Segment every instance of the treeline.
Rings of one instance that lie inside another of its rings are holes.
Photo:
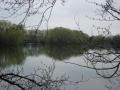
[[[28,32],[27,37],[25,41],[27,43],[36,43],[34,44],[38,43],[42,44],[55,45],[81,45],[86,47],[87,46],[89,48],[120,48],[120,35],[108,36],[107,37],[102,35],[92,36],[90,36],[82,32],[83,31],[71,30],[66,28],[60,27],[56,27],[58,28],[51,29],[47,31],[38,31],[36,34],[36,31],[32,30],[33,31],[29,31],[29,34]]]
[[[81,31],[66,29],[68,28],[58,27],[53,29],[45,30],[39,31],[41,30],[25,30],[24,26],[20,25],[13,24],[7,21],[0,21],[0,46],[15,46],[27,44],[38,44],[55,45],[61,46],[68,45],[77,45],[86,46],[90,48],[120,48],[120,35],[110,36],[106,37],[101,35],[95,36],[90,36],[86,34]]]
[[[60,27],[56,27],[58,28],[51,29],[44,31],[37,31],[37,34],[36,31],[29,31],[27,35],[27,37],[25,41],[27,43],[39,43],[43,44],[58,45],[70,45],[74,44],[74,45],[78,44],[76,45],[80,44],[78,45],[87,44],[88,42],[89,36],[81,31],[71,30],[66,28]]]
[[[0,46],[14,46],[22,44],[25,37],[24,38],[25,34],[25,31],[23,26],[21,25],[19,25],[13,24],[7,21],[0,21]]]
[[[96,36],[93,36],[89,37],[89,44],[90,48],[120,48],[120,35],[108,36],[107,37],[100,35]]]

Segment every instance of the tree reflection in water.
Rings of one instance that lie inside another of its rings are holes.
[[[0,69],[1,67],[0,74],[0,84],[1,86],[5,86],[7,89],[14,90],[18,89],[18,88],[22,90],[57,90],[61,90],[61,86],[62,88],[64,85],[82,82],[83,81],[69,81],[67,76],[63,75],[60,76],[55,78],[53,75],[55,67],[55,62],[53,65],[49,66],[46,65],[45,68],[40,67],[36,70],[32,71],[32,73],[30,74],[24,74],[24,69],[22,68],[18,69],[14,68],[13,70],[10,70],[6,67],[10,67],[12,65],[19,65],[23,64],[24,60],[25,60],[26,56],[32,56],[36,55],[44,54],[48,56],[58,60],[62,60],[70,57],[76,55],[82,54],[85,50],[86,49],[78,49],[78,47],[74,48],[69,46],[65,47],[60,47],[44,46],[38,47],[29,46],[22,48],[7,48],[2,50],[1,48],[0,53]]]
[[[18,65],[23,64],[23,63],[25,59],[25,55],[22,49],[23,48],[18,47],[20,48],[16,47],[10,47],[12,48],[8,47],[10,48],[5,47],[7,48],[0,48],[0,68],[4,68],[8,67],[12,65]]]
[[[86,48],[82,48],[78,46],[68,46],[64,47],[60,46],[59,47],[51,46],[33,46],[29,45],[31,46],[22,47],[18,47],[4,48],[0,48],[0,68],[5,68],[12,65],[18,65],[23,64],[26,57],[29,56],[39,56],[40,54],[44,54],[48,56],[53,58],[55,60],[63,60],[69,58],[73,56],[76,56],[81,54],[81,55],[86,51],[88,50]]]
[[[0,67],[3,68],[13,65],[18,65],[23,63],[27,55],[28,56],[37,56],[41,54],[45,54],[47,56],[51,57],[55,60],[63,60],[61,61],[67,64],[77,65],[77,66],[91,69],[95,70],[97,75],[101,77],[98,78],[103,78],[109,81],[109,84],[106,85],[106,89],[107,88],[111,90],[119,90],[120,86],[120,67],[119,69],[120,63],[120,53],[118,49],[118,51],[113,49],[105,50],[106,49],[100,50],[90,50],[82,48],[72,46],[71,48],[70,46],[64,47],[45,46],[37,47],[36,46],[34,47],[28,46],[23,48],[18,49],[4,50],[1,49],[0,54]],[[31,90],[38,89],[38,88],[42,90],[61,90],[61,87],[72,82],[72,83],[77,84],[84,82],[85,81],[80,80],[76,81],[69,81],[69,78],[63,75],[63,76],[57,78],[53,77],[53,75],[55,67],[55,62],[54,64],[48,67],[44,68],[39,67],[39,69],[34,71],[34,74],[32,71],[32,74],[26,75],[23,73],[22,69],[14,72],[12,71],[6,72],[5,69],[1,69],[0,76],[1,81],[1,85],[8,85],[7,88],[11,88],[13,86],[17,87],[23,90]],[[72,56],[77,56],[79,55],[83,55],[84,57],[85,65],[79,64],[81,63],[76,63],[67,61],[63,61],[66,59],[71,57]],[[8,83],[10,84],[5,84],[5,82]]]
[[[38,46],[30,46],[32,45],[28,46],[25,48],[26,50],[27,55],[34,55],[38,56],[40,54],[44,54],[48,56],[53,58],[55,60],[64,60],[69,58],[73,56],[77,56],[82,55],[84,52],[88,51],[88,48],[82,47],[83,46],[80,47],[79,45],[75,45],[61,46],[53,46],[55,45],[51,46],[53,45]]]

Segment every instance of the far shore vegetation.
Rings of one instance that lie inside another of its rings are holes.
[[[61,27],[57,27],[52,29],[46,30],[25,30],[24,26],[20,25],[13,24],[7,21],[1,20],[0,23],[0,46],[4,46],[11,47],[25,45],[29,44],[46,45],[64,46],[71,45],[71,46],[76,45],[83,46],[91,48],[120,48],[120,35],[108,36],[107,37],[102,35],[90,36],[85,33],[81,31],[68,29],[68,28]]]

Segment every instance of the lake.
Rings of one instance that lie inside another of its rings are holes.
[[[45,84],[45,86],[41,88],[35,87],[31,84],[25,81],[20,78],[19,79],[14,76],[16,78],[14,78],[10,76],[4,78],[6,79],[12,80],[17,83],[17,79],[20,84],[24,83],[25,87],[30,87],[26,85],[31,85],[32,87],[27,90],[78,90],[119,90],[120,86],[120,71],[119,67],[120,59],[120,55],[119,50],[107,49],[109,50],[101,49],[89,49],[84,47],[76,46],[58,46],[60,47],[54,46],[34,46],[28,45],[28,46],[16,48],[1,48],[0,51],[0,66],[1,74],[10,73],[14,73],[19,74],[24,76],[29,75],[33,76],[29,78],[31,78],[41,83],[41,82],[45,82],[45,80],[50,83]],[[0,90],[5,90],[9,89],[10,90],[19,90],[15,85],[11,85],[7,83],[4,81],[0,81]],[[35,75],[39,75],[43,78],[39,80],[39,76],[33,77]]]

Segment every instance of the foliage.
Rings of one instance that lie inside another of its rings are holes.
[[[14,46],[22,43],[24,38],[25,30],[24,32],[24,27],[21,25],[19,25],[13,24],[7,21],[0,21],[0,43],[3,47],[4,45],[9,46],[13,46],[14,44]]]
[[[92,47],[97,47],[98,48],[104,45],[105,41],[105,37],[101,35],[97,35],[99,36],[91,36],[89,39],[89,45]]]
[[[83,33],[82,31],[71,30],[66,28],[60,27],[56,27],[58,28],[51,29],[45,32],[47,33],[45,35],[46,39],[46,43],[51,44],[65,45],[68,44],[77,44],[81,45],[82,44],[87,43],[88,37],[88,35]]]
[[[120,48],[120,35],[110,36],[104,37],[106,36],[99,35],[95,36],[91,36],[91,37],[81,31],[66,29],[68,28],[59,27],[55,27],[57,28],[42,31],[38,30],[38,31],[31,30],[26,33],[26,29],[25,31],[24,26],[20,25],[13,24],[7,21],[2,21],[4,20],[0,21],[0,46],[16,46],[21,45],[27,43],[27,44],[30,43],[39,44],[52,45],[63,46],[72,45],[70,46],[76,45],[85,46],[89,46],[89,48]]]
[[[98,36],[91,36],[89,39],[89,44],[90,42],[89,46],[93,48],[112,48],[117,49],[115,48],[120,48],[120,35],[109,36],[107,37],[100,35]]]
[[[116,35],[112,38],[111,43],[114,49],[115,48],[120,48],[120,35]]]

